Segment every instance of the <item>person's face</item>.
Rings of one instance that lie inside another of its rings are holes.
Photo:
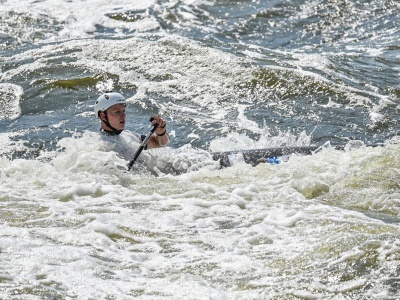
[[[116,104],[112,106],[107,110],[107,112],[108,120],[111,126],[118,130],[123,130],[125,127],[125,121],[126,117],[125,110],[125,105],[123,104]],[[102,120],[104,120],[105,116],[105,115],[104,111],[101,115]]]

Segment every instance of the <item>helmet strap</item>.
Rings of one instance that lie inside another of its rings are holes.
[[[109,122],[108,118],[107,111],[104,111],[105,116],[105,120],[101,120],[107,127],[111,129],[111,132],[110,130],[106,130],[102,129],[106,132],[112,135],[118,135],[124,130],[118,130],[112,126],[111,125]]]

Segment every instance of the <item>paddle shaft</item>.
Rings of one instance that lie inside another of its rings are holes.
[[[158,126],[158,124],[155,124],[149,133],[142,142],[140,146],[134,155],[134,156],[128,164],[128,171],[130,171],[130,170],[141,153],[142,151],[146,146],[149,140],[155,131]],[[149,120],[152,121],[152,120],[153,119]]]

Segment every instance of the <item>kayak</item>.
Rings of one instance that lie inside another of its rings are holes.
[[[301,146],[297,147],[285,147],[267,148],[261,149],[239,150],[235,151],[215,152],[212,153],[213,160],[220,161],[221,168],[226,167],[233,166],[235,163],[243,161],[254,166],[263,163],[279,164],[282,160],[286,160],[289,156],[294,154],[305,155],[310,155],[314,153],[323,148],[323,146]],[[344,150],[344,146],[335,146],[334,149],[339,150]]]

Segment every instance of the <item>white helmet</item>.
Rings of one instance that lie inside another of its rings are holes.
[[[126,101],[124,97],[120,94],[115,92],[106,92],[97,99],[94,106],[94,111],[97,117],[98,116],[100,111],[105,111],[112,106],[116,104],[125,104],[126,106]]]

